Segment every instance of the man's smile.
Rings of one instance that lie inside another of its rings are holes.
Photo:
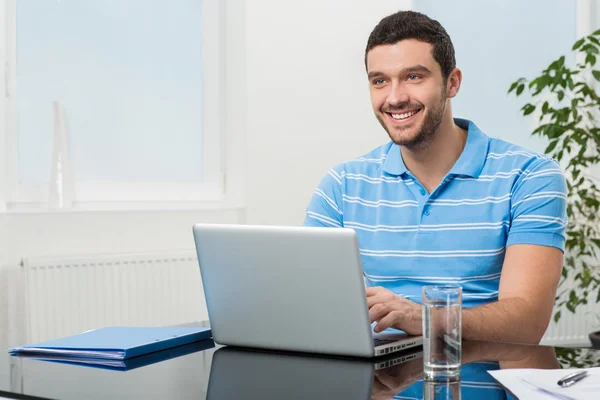
[[[395,112],[394,113],[386,112],[386,114],[392,122],[392,123],[397,124],[404,124],[413,120],[415,117],[422,109],[417,109],[413,110],[407,111],[401,113]]]

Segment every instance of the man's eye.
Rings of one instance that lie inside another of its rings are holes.
[[[381,85],[385,83],[385,80],[383,79],[377,79],[373,81],[373,84],[376,85]]]
[[[408,75],[407,79],[410,80],[416,80],[420,77],[419,76],[412,74],[410,75]]]

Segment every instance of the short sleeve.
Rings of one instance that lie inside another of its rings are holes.
[[[343,170],[340,166],[332,169],[327,173],[313,193],[312,197],[306,210],[304,225],[315,227],[343,227],[343,206],[342,202]]]
[[[567,224],[566,208],[567,200],[567,186],[563,171],[555,161],[544,157],[527,169],[514,186],[511,201],[511,225],[508,235],[507,246],[514,244],[531,244],[555,247],[564,252],[565,242],[565,235]]]

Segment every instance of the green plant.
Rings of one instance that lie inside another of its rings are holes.
[[[561,368],[586,368],[598,366],[600,362],[600,354],[597,350],[581,348],[566,348],[558,347],[554,349]]]
[[[579,305],[588,303],[588,298],[600,303],[600,266],[598,255],[600,248],[600,217],[598,213],[600,206],[600,191],[595,181],[589,174],[589,168],[600,163],[600,127],[597,122],[600,112],[600,97],[594,88],[595,81],[600,81],[600,70],[594,69],[597,59],[600,55],[600,29],[590,35],[579,39],[572,47],[575,66],[571,68],[565,64],[565,55],[552,62],[541,74],[530,81],[523,77],[512,83],[508,92],[515,92],[518,97],[525,91],[531,93],[532,101],[521,108],[524,117],[537,111],[539,115],[539,124],[532,134],[547,138],[549,143],[544,153],[560,162],[564,169],[568,185],[567,214],[568,218],[565,259],[561,282],[556,299],[557,310],[554,316],[555,321],[559,321],[563,307],[574,313]],[[564,289],[564,283],[568,279],[574,282],[574,288]]]

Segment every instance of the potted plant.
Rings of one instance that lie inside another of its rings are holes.
[[[539,117],[539,124],[532,134],[546,138],[549,143],[544,153],[560,162],[565,171],[568,186],[567,211],[568,220],[565,250],[565,263],[556,299],[557,310],[554,315],[554,321],[558,321],[564,308],[573,313],[580,304],[600,303],[600,261],[598,257],[600,246],[600,215],[600,191],[597,185],[597,178],[592,177],[589,170],[600,162],[600,96],[595,89],[595,83],[600,80],[600,69],[595,69],[597,59],[600,55],[600,30],[576,41],[572,48],[576,66],[571,68],[565,64],[565,56],[556,59],[538,76],[530,80],[521,78],[511,84],[508,93],[515,92],[517,97],[526,91],[531,94],[532,101],[521,108],[524,116],[536,112]],[[590,333],[590,340],[600,349],[600,331]]]
[[[596,349],[600,349],[600,329],[599,331],[595,331],[589,334],[590,339],[592,344],[592,347]],[[600,316],[596,314],[596,326],[600,328]]]

